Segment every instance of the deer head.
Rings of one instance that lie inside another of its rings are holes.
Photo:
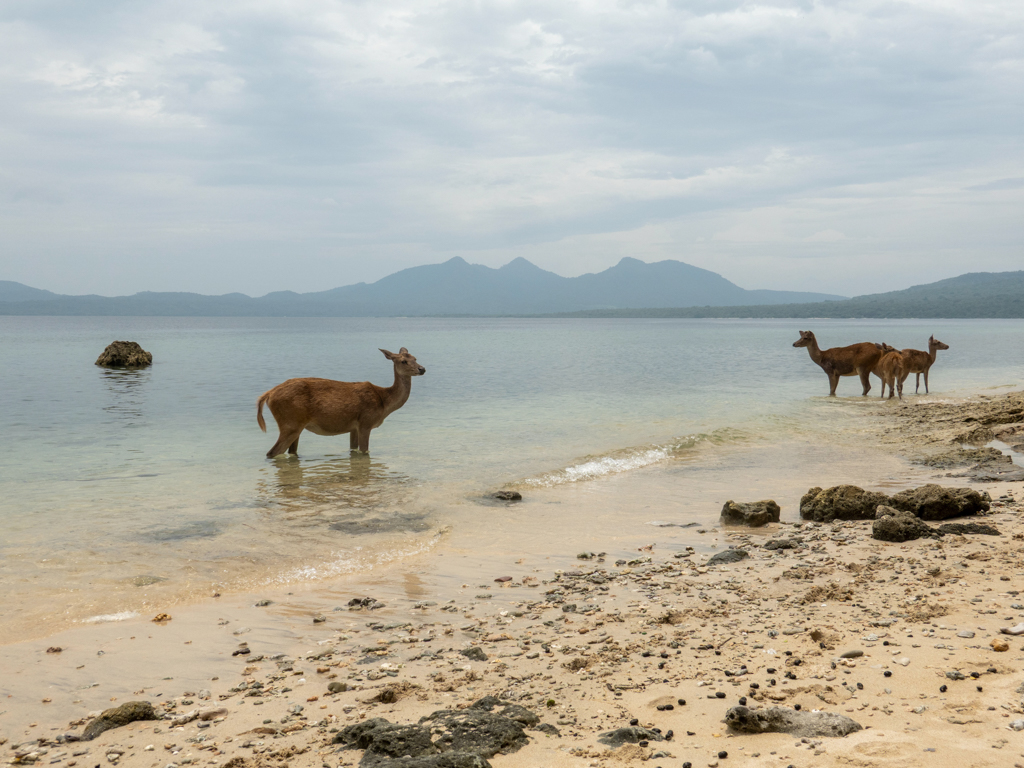
[[[800,339],[793,343],[793,347],[805,347],[813,343],[816,343],[814,334],[810,331],[799,331]]]
[[[380,348],[380,350],[386,358],[394,363],[396,374],[404,376],[416,376],[425,374],[426,369],[422,366],[418,364],[416,358],[410,354],[406,348],[403,346],[398,354]]]
[[[934,338],[934,336],[930,336],[929,341],[929,350],[948,350],[950,346]]]

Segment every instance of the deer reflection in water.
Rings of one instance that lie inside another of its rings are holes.
[[[409,513],[408,508],[415,499],[414,483],[407,476],[391,471],[385,463],[374,460],[368,455],[357,453],[318,461],[305,460],[292,456],[265,469],[264,475],[273,472],[273,479],[267,478],[258,482],[257,493],[267,502],[267,506],[282,513],[284,519],[294,524],[322,527],[348,534],[428,531],[432,527],[425,514]]]

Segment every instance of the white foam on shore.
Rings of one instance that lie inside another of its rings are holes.
[[[678,457],[683,453],[691,451],[703,443],[719,444],[740,439],[745,435],[737,430],[731,429],[722,429],[710,434],[699,434],[687,436],[666,445],[627,449],[596,457],[589,457],[576,464],[523,481],[524,485],[536,487],[552,487],[565,484],[596,479],[606,476],[640,469]]]
[[[122,611],[122,612],[111,614],[104,614],[91,617],[81,620],[82,623],[102,623],[123,621],[138,617],[140,614],[134,611]]]

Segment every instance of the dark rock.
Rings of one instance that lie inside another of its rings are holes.
[[[738,525],[752,527],[760,527],[772,522],[780,522],[780,506],[773,500],[764,500],[746,503],[729,500],[724,505],[721,514],[721,523],[728,525]]]
[[[472,647],[463,649],[459,651],[460,654],[469,659],[475,661],[487,661],[488,657],[481,647],[474,646]]]
[[[152,364],[152,354],[142,349],[138,343],[131,341],[115,341],[108,345],[97,359],[95,364],[99,366],[118,368],[137,368],[146,367]]]
[[[347,691],[348,687],[347,683],[343,682],[330,682],[328,685],[328,693],[338,693]]]
[[[522,501],[522,495],[518,491],[506,490],[496,492],[492,496],[493,498],[504,501]]]
[[[522,706],[516,704],[505,702],[493,696],[487,696],[471,704],[470,708],[492,711],[497,707],[502,707],[498,714],[515,721],[527,727],[532,727],[540,723],[540,719],[536,714]]]
[[[609,746],[618,747],[624,744],[637,744],[641,742],[652,741],[662,741],[664,740],[660,733],[638,726],[628,726],[619,728],[609,732],[604,733],[599,736],[598,741]]]
[[[951,534],[963,535],[968,534],[997,535],[1002,535],[996,528],[992,526],[974,522],[966,523],[944,523],[938,526],[936,530],[942,535]]]
[[[728,709],[724,720],[731,729],[746,733],[787,733],[795,736],[811,738],[820,737],[837,737],[844,736],[863,729],[860,724],[846,716],[833,713],[797,711],[793,709],[781,707],[772,707],[768,709],[752,710],[744,706],[738,706]]]
[[[514,752],[526,745],[528,739],[520,723],[503,716],[472,707],[462,711],[443,710],[435,712],[421,719],[420,723],[431,729],[443,728],[444,732],[437,738],[437,745],[443,751],[468,752],[488,758],[498,753]]]
[[[907,511],[895,509],[886,505],[880,505],[877,510],[877,517],[872,526],[872,538],[882,541],[895,542],[902,542],[924,538],[937,538],[941,535],[934,529]]]
[[[990,510],[990,499],[987,493],[982,493],[969,488],[949,488],[933,484],[928,484],[915,489],[903,491],[893,496],[890,502],[890,506],[913,513],[917,517],[924,520],[941,520]]]
[[[88,741],[108,730],[126,725],[132,722],[146,720],[156,720],[160,719],[150,702],[144,701],[127,702],[121,706],[103,711],[100,716],[94,719],[87,724],[82,734],[82,740]]]
[[[800,518],[822,522],[830,522],[834,520],[874,520],[877,507],[881,504],[890,504],[890,499],[884,494],[866,491],[858,487],[850,485],[840,485],[823,490],[819,487],[811,488],[802,498],[800,504]]]
[[[1011,457],[992,447],[985,447],[976,449],[957,448],[941,454],[924,459],[921,463],[939,468],[966,467],[965,471],[953,474],[952,477],[962,477],[978,482],[1016,482],[1024,479],[1024,469],[1015,465]],[[1013,438],[1008,436],[998,435],[997,437],[1006,441]],[[1014,449],[1020,450],[1020,446]]]
[[[531,728],[531,730],[541,732],[546,734],[560,737],[560,731],[554,726],[548,723],[541,723]]]
[[[772,539],[765,543],[764,548],[768,550],[783,550],[794,549],[796,546],[796,542],[792,539]]]
[[[711,566],[738,562],[749,557],[749,555],[745,550],[739,549],[730,549],[715,554],[707,561],[706,565]]]

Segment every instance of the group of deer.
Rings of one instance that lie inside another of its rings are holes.
[[[882,380],[882,398],[888,385],[890,400],[896,393],[902,399],[903,383],[911,373],[916,374],[915,394],[919,391],[920,379],[923,374],[927,394],[929,370],[936,360],[938,350],[950,349],[948,345],[930,336],[927,352],[911,349],[898,350],[885,343],[864,342],[844,347],[833,348],[822,351],[819,347],[812,331],[799,331],[800,339],[794,343],[793,347],[806,347],[812,360],[823,369],[829,379],[831,396],[835,396],[840,377],[858,375],[863,385],[863,396],[867,395],[871,388],[869,377],[872,373]]]

